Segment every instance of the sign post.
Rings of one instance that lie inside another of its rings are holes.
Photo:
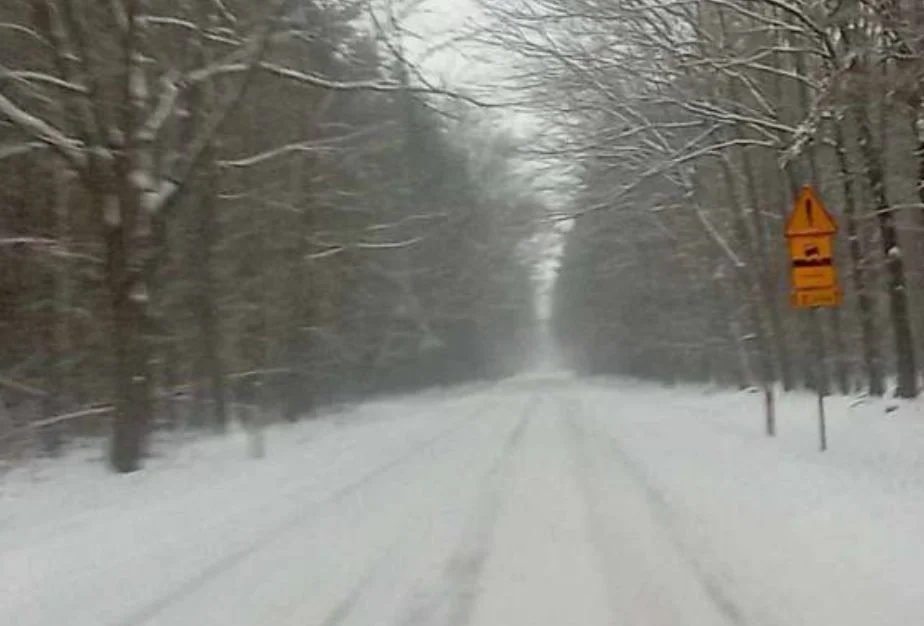
[[[817,308],[812,308],[811,313],[813,320],[813,327],[815,338],[815,346],[818,362],[816,386],[817,388],[817,406],[819,422],[819,447],[822,452],[827,450],[827,442],[826,421],[824,399],[827,389],[828,382],[827,375],[827,369],[825,366],[825,358],[826,354],[823,330],[821,322],[818,316]]]
[[[830,308],[840,306],[843,297],[839,285],[834,259],[834,237],[837,232],[837,224],[833,217],[826,209],[811,186],[807,185],[802,188],[787,222],[785,232],[791,264],[791,303],[794,308],[810,309],[813,321],[813,332],[817,357],[817,381],[820,451],[827,450],[827,437],[824,399],[827,383],[823,329],[817,313],[818,308]]]

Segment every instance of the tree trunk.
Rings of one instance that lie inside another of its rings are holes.
[[[46,418],[54,417],[62,410],[67,391],[67,379],[63,357],[71,352],[69,323],[72,292],[70,280],[70,260],[60,258],[47,272],[49,307],[44,325],[46,395],[43,402],[43,411]],[[49,208],[49,218],[53,235],[63,246],[67,246],[70,238],[70,193],[68,175],[62,164],[54,161],[50,172],[53,182]],[[45,452],[54,455],[58,453],[61,445],[61,426],[51,426],[43,429],[41,440]]]
[[[283,403],[283,417],[287,422],[296,422],[299,415],[309,409],[306,401],[308,396],[305,387],[308,383],[305,376],[303,363],[307,360],[308,339],[302,328],[302,321],[307,312],[302,279],[302,275],[307,269],[302,262],[303,250],[297,242],[288,253],[288,283],[289,295],[285,352],[285,363],[288,371],[279,378],[282,382],[284,396]]]
[[[848,395],[850,392],[850,375],[843,335],[842,322],[842,316],[839,308],[831,308],[829,312],[832,334],[832,344],[834,364],[834,375],[840,391],[842,395]]]
[[[208,386],[211,422],[216,431],[223,432],[227,429],[229,419],[224,369],[221,356],[221,336],[219,316],[217,310],[213,255],[218,235],[219,224],[216,218],[220,173],[215,161],[216,149],[212,146],[203,157],[204,166],[199,180],[202,190],[195,208],[196,218],[194,235],[196,242],[193,247],[193,263],[196,273],[195,314],[200,342],[198,348],[198,379]],[[183,131],[190,140],[196,136],[197,127],[204,127],[208,122],[208,112],[219,105],[220,97],[215,86],[208,82],[190,92],[190,107],[197,113],[190,116]],[[190,42],[191,53],[204,66],[213,61],[204,27],[196,40]],[[201,25],[208,24],[211,16],[207,4],[199,3],[197,17]]]
[[[916,188],[919,201],[921,205],[921,209],[919,215],[921,222],[924,223],[924,100],[918,102],[913,114],[911,123],[913,135],[916,139],[916,155],[918,170],[917,172],[918,176]]]
[[[176,430],[183,430],[185,423],[184,416],[189,409],[189,405],[185,401],[185,394],[179,389],[180,381],[178,374],[179,358],[174,337],[165,339],[161,349],[161,375],[167,394],[163,401],[166,411],[167,418],[170,428]]]
[[[779,299],[776,292],[777,286],[777,276],[768,247],[769,243],[765,220],[761,213],[752,162],[746,148],[741,151],[746,186],[751,208],[750,214],[757,243],[758,257],[754,260],[758,265],[757,273],[760,281],[759,290],[762,304],[766,310],[770,334],[772,339],[771,354],[775,355],[781,382],[785,390],[793,389],[792,367],[787,334],[782,323]]]
[[[151,403],[147,351],[144,339],[145,316],[140,299],[125,288],[125,284],[111,280],[109,285],[113,318],[113,383],[115,387],[115,414],[113,418],[110,452],[110,463],[117,472],[126,473],[138,470],[145,452],[144,443],[150,421]],[[120,255],[110,253],[110,263],[114,265],[119,262]]]
[[[917,161],[917,173],[916,190],[918,199],[920,204],[920,208],[917,212],[919,225],[924,226],[924,100],[917,95],[911,104],[912,111],[911,112],[910,129],[916,141],[915,153],[915,157]],[[919,238],[918,240],[919,254],[924,254],[924,246]]]
[[[151,338],[150,357],[152,381],[152,387],[162,387],[163,393],[158,397],[153,399],[153,412],[163,418],[172,430],[178,428],[181,421],[176,395],[176,391],[180,383],[177,373],[179,362],[176,346],[176,337],[170,332],[171,312],[171,303],[167,293],[172,284],[164,272],[150,267],[147,276],[147,284],[150,291],[151,306],[150,329]],[[165,234],[163,246],[169,245]]]
[[[140,469],[142,459],[145,454],[145,441],[152,414],[149,338],[151,326],[148,314],[149,287],[143,274],[132,271],[129,256],[139,213],[139,196],[129,181],[129,163],[123,158],[115,169],[115,180],[119,181],[121,193],[117,195],[107,191],[112,189],[111,183],[101,182],[97,199],[99,203],[106,248],[106,282],[109,294],[112,319],[112,358],[115,413],[113,418],[109,458],[110,464],[117,472],[128,473]]]
[[[728,162],[722,159],[723,176],[728,197],[734,217],[734,230],[739,243],[738,249],[747,252],[747,268],[735,274],[741,282],[740,288],[743,301],[747,307],[752,323],[752,332],[756,340],[758,357],[760,381],[765,388],[773,383],[774,371],[772,352],[764,325],[760,304],[764,295],[761,283],[760,272],[753,267],[758,261],[754,252],[754,246],[747,226],[744,209],[738,197],[732,170]]]
[[[882,396],[885,391],[884,375],[876,325],[874,303],[869,293],[865,254],[860,236],[857,212],[857,192],[847,154],[847,148],[843,131],[839,122],[835,121],[833,125],[835,143],[835,151],[842,181],[845,203],[843,212],[847,237],[850,262],[850,273],[856,295],[856,303],[860,324],[863,362],[868,384],[868,390],[871,396]]]
[[[737,367],[732,368],[734,372],[729,372],[734,378],[739,389],[744,389],[754,384],[753,370],[736,309],[735,299],[729,292],[734,289],[735,276],[731,277],[733,281],[732,285],[726,286],[727,277],[722,270],[713,282],[714,288],[714,295],[718,310],[716,314],[720,327],[718,331],[727,348],[727,352],[736,356],[737,360]],[[739,270],[734,270],[735,275],[742,274]],[[743,274],[738,280],[745,280]]]
[[[207,383],[210,397],[212,423],[217,431],[224,432],[228,424],[228,416],[223,366],[221,358],[219,321],[215,301],[215,279],[213,273],[213,253],[218,226],[215,216],[215,205],[217,193],[217,173],[213,164],[204,175],[207,180],[196,209],[198,218],[195,234],[196,241],[193,265],[196,272],[195,308],[200,342],[198,347],[199,373],[197,378]]]
[[[312,338],[304,327],[312,311],[307,285],[314,285],[312,273],[314,266],[304,260],[309,249],[305,243],[316,228],[314,223],[315,213],[306,172],[310,172],[314,159],[305,154],[292,159],[288,173],[288,182],[290,203],[297,211],[293,221],[292,238],[281,255],[285,260],[287,269],[287,307],[284,355],[287,372],[281,376],[283,399],[283,418],[291,423],[298,420],[299,415],[311,410],[313,401],[309,387],[313,382],[305,364],[309,362]],[[318,120],[332,100],[321,103],[313,116],[302,116],[299,121],[299,137],[310,138]],[[308,323],[317,323],[316,318]]]
[[[850,107],[854,123],[859,133],[859,141],[866,174],[874,201],[882,246],[888,274],[888,290],[896,359],[897,386],[896,395],[902,398],[916,397],[918,393],[916,360],[910,318],[905,272],[895,217],[886,195],[885,176],[879,151],[874,144],[869,121],[864,110],[856,105]]]
[[[737,150],[742,164],[745,187],[751,209],[749,214],[754,236],[753,255],[749,262],[755,265],[754,275],[758,282],[757,287],[761,303],[766,312],[770,335],[767,342],[768,356],[773,360],[769,383],[776,377],[777,370],[783,387],[788,390],[794,387],[792,360],[787,333],[782,318],[777,290],[778,286],[776,266],[770,253],[766,223],[760,209],[760,195],[757,190],[754,169],[749,148],[745,146]],[[728,82],[728,94],[734,102],[742,102],[740,86],[735,78]],[[722,35],[727,38],[728,32],[724,11],[720,10],[718,14]],[[736,130],[737,139],[747,139],[747,129],[745,125],[739,124]]]

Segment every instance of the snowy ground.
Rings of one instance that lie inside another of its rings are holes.
[[[155,460],[145,472],[129,476],[109,476],[91,454],[8,475],[0,484],[0,623],[18,626],[426,626],[781,625],[901,625],[919,623],[924,612],[924,416],[915,403],[886,414],[884,406],[830,398],[830,451],[818,453],[813,398],[799,395],[780,400],[779,438],[762,436],[761,397],[756,395],[544,376],[518,379],[499,385],[369,404],[341,416],[270,432],[267,459],[250,460],[239,436],[194,444]]]

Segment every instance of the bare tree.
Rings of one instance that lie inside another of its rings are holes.
[[[699,352],[712,353],[730,327],[749,340],[746,359],[726,359],[727,368],[747,371],[753,357],[759,379],[792,387],[797,363],[806,384],[828,388],[827,373],[817,370],[808,334],[823,331],[833,349],[833,374],[842,393],[848,391],[853,362],[860,366],[870,393],[882,394],[885,374],[878,327],[890,328],[898,396],[910,397],[918,394],[912,311],[920,286],[909,280],[903,218],[897,207],[902,197],[919,206],[919,170],[890,173],[888,164],[919,162],[919,141],[910,142],[895,129],[918,126],[920,53],[919,10],[907,2],[827,3],[769,0],[733,4],[722,0],[597,2],[593,0],[545,0],[485,7],[494,18],[485,40],[520,56],[519,75],[536,113],[560,119],[557,150],[581,161],[586,174],[572,214],[576,221],[561,277],[596,293],[591,301],[562,284],[559,306],[564,340],[577,344],[588,366],[643,372],[668,377],[675,377],[679,359],[666,364],[655,349],[675,327],[696,328]],[[849,307],[832,314],[818,330],[787,305],[786,250],[780,229],[794,197],[802,184],[813,184],[843,219],[847,236],[843,247]],[[619,341],[580,340],[574,336],[610,332],[622,307],[639,305],[623,294],[646,287],[639,299],[663,303],[697,288],[690,281],[714,282],[718,263],[728,287],[721,310],[674,307],[669,315],[631,316],[623,321]],[[634,250],[631,241],[661,241],[684,270],[649,259],[642,264],[610,260],[647,257],[647,250]],[[694,326],[683,315],[709,316],[726,315],[726,322]],[[618,239],[594,236],[612,221],[627,229]],[[715,368],[691,370],[721,377]],[[883,318],[879,302],[888,303],[888,318]],[[865,210],[866,198],[873,198],[874,210]],[[882,273],[888,281],[885,290],[878,286]],[[878,239],[879,251],[870,245],[871,234]],[[584,246],[596,249],[588,262]]]
[[[7,338],[24,331],[33,343],[3,361],[4,371],[40,384],[47,423],[73,424],[60,414],[87,404],[113,404],[110,464],[121,473],[138,469],[144,455],[146,434],[164,417],[168,424],[208,424],[222,429],[236,409],[273,409],[282,395],[289,419],[346,391],[371,370],[377,376],[403,368],[403,385],[432,383],[420,374],[437,370],[421,363],[421,345],[442,346],[431,354],[452,381],[484,373],[487,351],[470,351],[466,367],[450,368],[477,335],[496,328],[489,322],[466,329],[456,305],[487,289],[504,301],[487,276],[467,274],[468,265],[511,241],[491,239],[482,224],[492,210],[466,164],[467,148],[448,136],[432,106],[436,97],[470,98],[399,76],[394,70],[404,61],[356,25],[366,2],[320,3],[300,0],[152,3],[141,0],[42,0],[4,4],[0,11],[3,46],[0,75],[0,158],[14,166],[23,184],[4,193],[20,213],[3,221],[12,263],[1,284],[18,298],[2,317]],[[412,172],[418,186],[395,177],[394,164],[416,155],[406,149],[404,117],[409,101],[419,113],[420,140],[433,157]],[[527,268],[509,255],[496,261],[528,288]],[[396,383],[384,379],[364,392],[377,392]],[[109,385],[99,384],[100,372],[108,371]],[[41,301],[41,315],[29,313]],[[383,355],[364,364],[365,355]]]

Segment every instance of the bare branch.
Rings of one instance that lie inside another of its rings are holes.
[[[4,95],[0,93],[0,113],[16,126],[23,132],[45,143],[58,152],[76,171],[81,172],[86,168],[86,156],[83,151],[83,145],[78,141],[67,136],[59,130],[44,120],[25,111]]]

